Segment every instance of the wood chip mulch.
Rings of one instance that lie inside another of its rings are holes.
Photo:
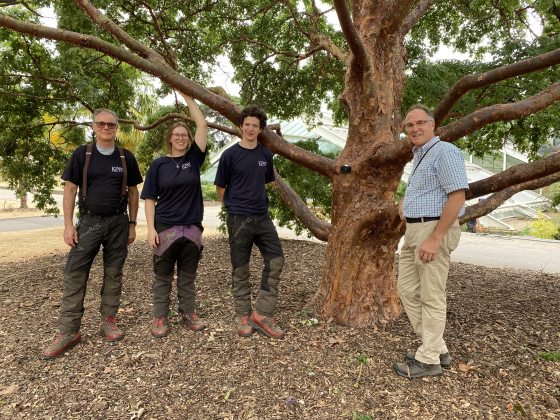
[[[122,342],[110,345],[99,334],[99,294],[102,275],[101,260],[97,260],[93,267],[85,303],[81,342],[64,356],[48,362],[39,357],[54,335],[66,255],[62,254],[0,265],[1,322],[0,327],[0,419],[268,419],[489,418],[560,418],[560,362],[545,361],[539,353],[560,350],[560,276],[528,271],[486,268],[464,264],[453,264],[449,276],[446,339],[455,363],[440,377],[410,381],[395,375],[392,364],[403,359],[405,352],[419,345],[404,314],[394,323],[356,330],[320,321],[304,306],[317,288],[325,246],[303,241],[282,241],[286,256],[277,319],[288,335],[284,341],[275,341],[256,334],[250,338],[237,337],[230,290],[230,263],[227,239],[218,236],[207,238],[197,280],[199,313],[210,322],[210,328],[201,334],[189,331],[180,325],[176,314],[171,318],[172,328],[169,337],[154,340],[149,333],[151,318],[151,251],[145,241],[132,245],[126,265],[119,324],[127,334]],[[256,251],[251,263],[254,283],[258,285],[261,261]]]

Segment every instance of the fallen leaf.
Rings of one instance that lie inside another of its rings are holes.
[[[458,363],[458,368],[460,372],[466,373],[472,370],[476,370],[476,366],[465,363]]]
[[[0,391],[0,395],[7,395],[12,394],[18,391],[19,387],[18,385],[14,384],[13,384],[1,390]]]
[[[336,337],[329,337],[328,341],[330,345],[333,345],[342,344],[346,341],[344,340],[338,336],[334,336]]]

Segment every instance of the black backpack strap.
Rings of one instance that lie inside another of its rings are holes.
[[[118,147],[119,152],[123,171],[122,181],[121,196],[122,198],[126,197],[127,193],[127,168],[124,150],[122,147]]]
[[[85,201],[87,194],[87,175],[92,153],[92,143],[88,143],[86,147],[85,163],[84,164],[82,178],[82,186],[81,190],[82,194],[82,202],[86,202]]]

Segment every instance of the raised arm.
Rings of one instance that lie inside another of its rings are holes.
[[[192,98],[188,95],[179,92],[186,102],[190,112],[191,116],[194,121],[196,125],[194,140],[200,149],[203,153],[206,149],[208,138],[208,126],[203,114],[198,106]]]

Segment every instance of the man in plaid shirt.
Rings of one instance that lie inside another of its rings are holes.
[[[442,374],[442,369],[450,366],[451,358],[443,338],[446,319],[446,286],[451,252],[458,246],[461,231],[457,216],[462,212],[468,183],[464,161],[461,151],[453,145],[442,141],[434,134],[435,124],[432,112],[422,105],[415,105],[407,113],[404,126],[409,140],[413,143],[413,167],[404,199],[399,204],[400,217],[406,221],[406,231],[399,261],[398,290],[402,303],[415,332],[423,344],[414,352],[407,352],[404,362],[395,363],[394,368],[397,374],[411,379]]]

